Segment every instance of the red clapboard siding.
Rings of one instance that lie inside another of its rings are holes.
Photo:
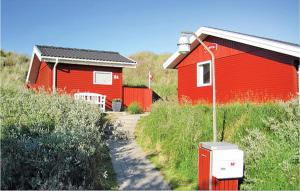
[[[122,68],[111,67],[93,66],[81,65],[59,64],[57,68],[57,88],[65,91],[72,94],[78,92],[89,92],[102,94],[107,96],[106,101],[106,107],[111,108],[112,99],[118,98],[122,99]],[[93,84],[93,71],[105,71],[112,72],[112,85],[105,85]]]
[[[128,107],[131,103],[136,102],[142,107],[144,111],[150,111],[152,103],[152,90],[147,88],[137,88],[127,87],[123,87],[123,105],[126,107]]]
[[[41,63],[38,58],[36,54],[35,53],[32,61],[32,64],[30,69],[32,74],[33,75],[29,75],[29,77],[28,82],[32,84],[36,83],[37,77],[40,69],[40,65]]]
[[[36,84],[36,86],[40,87],[44,87],[46,89],[51,89],[52,83],[52,67],[48,64],[46,62],[42,61],[40,65],[39,74],[37,77]]]
[[[238,188],[238,179],[227,179],[221,180],[217,179],[214,177],[212,177],[212,190],[237,190]]]
[[[43,88],[47,91],[51,90],[52,86],[52,66],[49,64],[43,61],[39,61],[38,57],[35,54],[34,56],[31,71],[32,75],[29,76],[28,85],[31,88],[35,89],[39,88]]]
[[[209,189],[209,185],[210,167],[210,151],[201,147],[200,146],[198,153],[199,154],[198,159],[198,182],[199,190],[207,190]]]
[[[217,50],[213,49],[215,55],[216,81],[216,94],[218,103],[226,103],[237,100],[244,101],[251,101],[260,102],[268,100],[288,100],[296,95],[298,86],[297,77],[297,70],[294,64],[295,57],[290,56],[262,49],[223,39],[215,37],[209,37],[204,41],[208,45],[214,43],[218,44]],[[202,46],[199,46],[194,50],[184,59],[177,65],[178,73],[178,97],[180,101],[187,99],[195,103],[200,100],[210,102],[212,98],[212,86],[201,87],[197,87],[196,82],[197,63],[211,59],[209,55]]]

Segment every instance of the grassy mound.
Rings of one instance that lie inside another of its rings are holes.
[[[245,175],[243,181],[240,186],[241,189],[300,189],[299,182],[300,178],[299,173],[299,145],[300,113],[298,105],[295,103],[284,104],[278,103],[268,103],[260,105],[252,104],[241,104],[237,103],[220,106],[218,108],[218,140],[237,144],[245,153]],[[138,125],[136,133],[139,144],[148,152],[151,159],[162,171],[173,188],[178,189],[197,189],[197,150],[199,142],[212,141],[212,114],[211,107],[206,105],[199,105],[193,106],[188,104],[180,106],[176,103],[164,102],[160,101],[153,105],[152,111],[150,115],[143,118]]]
[[[153,79],[151,83],[151,87],[158,95],[164,99],[169,99],[174,96],[176,97],[177,93],[177,70],[164,70],[162,66],[164,62],[171,54],[157,54],[150,52],[140,52],[130,56],[134,60],[138,63],[137,67],[133,69],[127,68],[123,68],[123,81],[124,85],[133,86],[148,86],[148,74],[149,70],[153,76]]]
[[[29,59],[27,56],[18,54],[11,52],[6,52],[2,50],[0,50],[1,55],[0,58],[0,86],[2,87],[9,88],[7,87],[18,89],[23,88],[25,85],[25,81],[27,73],[29,66]]]

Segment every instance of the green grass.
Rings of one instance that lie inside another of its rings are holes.
[[[139,114],[143,113],[143,109],[140,107],[139,103],[135,102],[132,103],[128,106],[127,111],[131,114]]]
[[[1,50],[0,65],[0,86],[2,87],[18,89],[22,89],[25,85],[25,81],[29,65],[29,58],[25,56],[10,52],[11,53],[7,53]]]
[[[136,69],[124,68],[123,71],[123,81],[124,85],[133,86],[148,86],[148,73],[150,70],[153,77],[151,84],[151,88],[160,96],[164,99],[169,99],[177,95],[177,70],[164,70],[162,66],[164,62],[171,54],[157,54],[150,52],[140,52],[130,56],[130,58],[134,59],[138,64]]]
[[[268,103],[259,105],[255,104],[243,104],[235,103],[218,107],[218,140],[237,144],[245,153],[245,176],[243,181],[240,186],[241,189],[300,189],[299,180],[299,139],[300,117],[299,107],[294,103],[287,104],[279,103]],[[199,105],[193,106],[188,104],[181,106],[174,102],[167,102],[159,101],[153,105],[151,114],[141,119],[136,132],[137,140],[142,147],[149,155],[149,157],[159,169],[161,169],[166,178],[174,189],[197,189],[197,149],[200,142],[212,141],[212,114],[211,107],[207,105]]]

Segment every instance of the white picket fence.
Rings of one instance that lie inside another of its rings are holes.
[[[86,92],[79,92],[81,93],[76,93],[74,94],[75,100],[82,100],[86,101],[90,103],[99,105],[100,109],[101,112],[105,112],[105,108],[106,96],[101,94]]]

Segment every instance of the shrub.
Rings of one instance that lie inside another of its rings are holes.
[[[120,98],[116,98],[111,100],[113,101],[111,102],[122,102],[122,99]]]
[[[275,189],[300,189],[299,160],[299,143],[300,117],[299,106],[296,102],[286,103],[244,104],[236,103],[218,106],[218,140],[237,144],[245,153],[245,172],[243,181],[240,186],[241,189],[262,189],[266,190]],[[138,123],[138,127],[136,133],[138,142],[147,152],[151,153],[151,159],[163,172],[173,188],[178,189],[197,189],[198,183],[197,178],[197,151],[199,143],[212,140],[212,113],[211,106],[207,105],[194,105],[187,104],[180,106],[175,102],[167,102],[159,101],[152,105],[152,112]]]
[[[112,172],[108,150],[103,139],[102,127],[105,119],[97,107],[86,103],[76,102],[67,95],[57,96],[52,96],[42,93],[37,95],[27,90],[23,90],[5,89],[1,88],[1,107],[1,189],[110,189],[114,181],[114,176]]]
[[[143,113],[143,109],[140,107],[139,103],[135,102],[134,102],[130,104],[127,109],[130,114],[138,114]]]

